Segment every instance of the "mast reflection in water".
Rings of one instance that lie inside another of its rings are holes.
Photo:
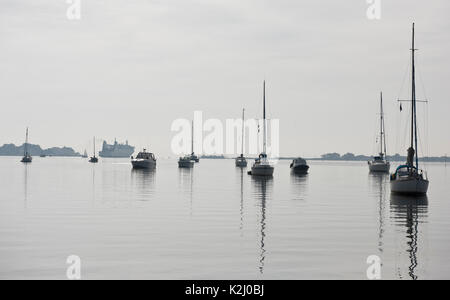
[[[409,261],[407,273],[409,278],[413,280],[419,279],[418,268],[422,262],[418,261],[418,257],[424,257],[420,255],[421,249],[420,236],[421,238],[421,226],[427,223],[428,211],[428,200],[427,196],[415,197],[404,196],[392,194],[390,206],[391,210],[391,217],[398,228],[406,229],[405,234],[407,247],[406,248],[406,253]],[[399,279],[404,278],[399,268],[398,273]],[[404,255],[404,251],[399,254]]]
[[[259,206],[261,211],[260,216],[260,261],[259,270],[261,274],[263,274],[266,260],[266,252],[267,254],[266,245],[266,234],[267,226],[266,213],[267,205],[266,201],[268,197],[269,199],[273,198],[269,195],[272,193],[273,183],[273,178],[260,177],[252,176],[253,193],[256,201],[256,205]]]

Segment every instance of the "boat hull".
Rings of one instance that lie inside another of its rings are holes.
[[[274,171],[274,167],[273,167],[269,165],[260,165],[256,166],[253,166],[251,170],[251,175],[254,176],[260,176],[269,177],[273,176]]]
[[[291,171],[297,174],[307,174],[309,170],[310,167],[306,165],[299,165],[297,166],[293,166],[291,169]]]
[[[178,164],[179,168],[193,168],[194,164],[194,161],[178,161]]]
[[[156,167],[156,162],[151,160],[133,160],[132,163],[133,168],[136,169],[152,169]]]
[[[390,169],[390,164],[388,163],[377,163],[369,162],[369,168],[370,172],[381,173],[389,173]]]
[[[26,157],[22,158],[21,162],[24,163],[31,163],[32,162],[32,158],[30,157]]]
[[[246,160],[244,159],[245,160],[240,159],[236,159],[235,162],[236,167],[247,167],[248,164]]]
[[[427,193],[429,185],[429,181],[427,180],[416,178],[410,178],[406,179],[402,179],[392,180],[390,183],[391,188],[391,192],[396,194],[415,195],[424,195]]]

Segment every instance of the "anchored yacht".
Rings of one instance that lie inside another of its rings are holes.
[[[135,158],[131,157],[131,162],[134,169],[151,169],[156,167],[156,159],[154,154],[152,153],[147,152],[144,148],[143,151],[138,153],[138,154]]]
[[[252,167],[250,174],[254,176],[264,176],[269,177],[273,176],[274,168],[271,164],[268,158],[266,151],[266,98],[265,89],[266,85],[264,80],[263,89],[263,151],[255,161]]]
[[[379,156],[375,156],[372,161],[368,162],[370,172],[378,172],[389,173],[390,168],[390,164],[388,160],[387,162],[386,155],[386,149],[385,126],[384,122],[383,99],[383,95],[381,92],[380,118],[380,151]]]
[[[417,103],[415,81],[415,50],[415,27],[413,23],[412,36],[412,100],[408,100],[411,104],[412,111],[411,116],[411,145],[407,152],[407,161],[405,165],[402,165],[397,168],[394,174],[392,174],[390,179],[391,191],[398,194],[420,195],[424,195],[428,192],[429,182],[425,173],[419,168],[418,143],[417,116],[416,103]]]

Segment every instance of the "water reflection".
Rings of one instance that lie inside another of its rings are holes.
[[[377,200],[378,212],[378,250],[381,255],[384,250],[384,243],[383,239],[385,231],[385,218],[387,197],[387,193],[389,182],[388,183],[389,178],[389,174],[383,174],[369,173],[369,180],[371,181],[372,191],[374,196]]]
[[[24,208],[26,209],[28,206],[28,164],[24,164]]]
[[[241,237],[243,237],[244,219],[244,169],[242,168],[240,168],[236,170],[239,173],[240,177],[240,227]]]
[[[408,276],[413,280],[419,279],[417,272],[417,268],[419,264],[418,260],[420,249],[419,245],[420,230],[419,226],[422,224],[427,223],[428,211],[428,199],[426,196],[418,197],[404,196],[392,194],[391,197],[391,217],[394,221],[395,225],[406,230],[406,252],[408,256],[409,263],[408,268]],[[400,268],[398,274],[400,278],[402,277]]]
[[[192,217],[193,213],[193,181],[194,169],[192,168],[180,168],[178,169],[179,179],[178,181],[179,185],[179,191],[184,194],[185,194],[189,193],[190,197],[190,214]]]
[[[266,202],[268,197],[272,193],[273,183],[273,178],[266,178],[262,177],[260,178],[252,176],[252,182],[254,191],[254,195],[257,201],[257,206],[259,206],[261,210],[260,221],[260,234],[261,238],[260,243],[260,261],[259,270],[262,275],[264,270],[266,255],[266,244],[265,244],[267,224],[266,217]]]
[[[131,177],[132,183],[138,193],[139,199],[142,201],[148,201],[150,197],[154,194],[155,178],[156,169],[132,169],[131,173]]]
[[[92,164],[92,206],[95,206],[96,200],[96,181],[95,168],[95,164]]]
[[[291,172],[291,182],[293,189],[294,189],[292,194],[296,196],[295,200],[305,200],[306,198],[307,191],[309,184],[308,182],[309,176],[308,174],[298,174],[294,172]]]

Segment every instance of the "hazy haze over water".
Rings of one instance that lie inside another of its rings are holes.
[[[62,0],[1,0],[0,5],[0,104],[0,143],[23,143],[25,126],[31,126],[31,142],[47,147],[54,146],[72,146],[81,151],[90,146],[92,135],[112,141],[115,137],[123,141],[127,139],[139,148],[148,147],[161,156],[170,155],[171,123],[176,118],[192,118],[194,110],[204,110],[204,118],[239,118],[242,106],[246,107],[249,118],[260,117],[261,80],[268,79],[268,117],[281,119],[281,155],[315,156],[332,151],[371,154],[373,147],[379,91],[384,90],[386,104],[389,151],[405,154],[404,124],[398,124],[399,113],[396,101],[409,60],[411,22],[417,22],[418,65],[429,100],[429,146],[428,155],[442,155],[450,151],[450,140],[443,135],[450,125],[447,114],[450,109],[448,81],[450,77],[449,38],[450,22],[448,15],[450,3],[444,0],[428,1],[382,1],[382,20],[370,22],[366,17],[366,0],[332,1],[189,0],[154,1],[132,0],[82,1],[82,20],[69,22],[66,18],[67,3]],[[409,97],[407,81],[402,96]],[[421,119],[426,111],[420,105]]]

